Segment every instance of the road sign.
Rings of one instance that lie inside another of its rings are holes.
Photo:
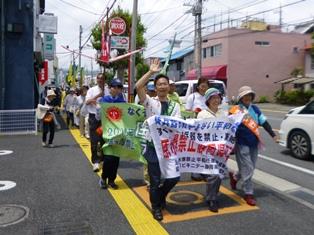
[[[123,49],[128,50],[129,48],[129,37],[117,36],[111,36],[111,49]]]
[[[110,29],[112,33],[116,35],[120,35],[124,33],[126,30],[126,24],[124,20],[125,19],[123,19],[119,17],[115,17],[110,20]]]

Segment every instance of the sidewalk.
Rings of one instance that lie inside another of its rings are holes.
[[[295,106],[287,105],[272,103],[258,103],[257,106],[261,109],[265,111],[271,111],[282,112],[286,113],[290,110],[296,107],[298,106]]]

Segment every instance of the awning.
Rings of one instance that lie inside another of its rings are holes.
[[[202,71],[201,76],[202,77],[210,79],[217,79],[226,80],[227,78],[227,65],[220,65],[218,66],[214,66],[202,67]],[[196,69],[193,69],[189,71],[186,76],[186,79],[191,80],[196,79]]]
[[[291,77],[293,78],[289,78],[282,80],[274,82],[275,83],[285,84],[290,83],[301,78],[296,77]]]
[[[300,78],[300,79],[293,81],[292,84],[302,84],[313,83],[314,82],[314,78]]]

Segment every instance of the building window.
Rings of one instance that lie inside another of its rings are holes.
[[[211,57],[215,57],[223,55],[222,54],[222,44],[219,44],[205,48],[205,52],[202,53],[206,54],[206,58],[207,56]]]
[[[255,45],[262,46],[270,46],[270,42],[266,41],[255,41]]]
[[[206,48],[203,48],[202,52],[203,50],[203,58],[204,60],[207,56],[206,52]]]
[[[182,62],[177,62],[177,70],[180,71],[182,70]]]
[[[314,70],[314,55],[311,55],[311,69]]]

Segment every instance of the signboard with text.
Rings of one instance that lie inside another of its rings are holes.
[[[123,49],[128,50],[129,48],[129,37],[117,36],[111,36],[111,49]]]
[[[121,34],[125,33],[126,29],[126,23],[123,18],[117,17],[115,17],[110,20],[110,28],[111,32],[115,35],[123,35]]]
[[[44,59],[52,60],[54,59],[55,49],[55,42],[54,35],[52,34],[45,33],[44,36]]]

